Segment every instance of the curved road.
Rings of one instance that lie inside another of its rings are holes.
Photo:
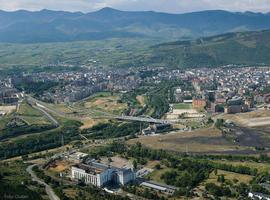
[[[33,164],[33,165],[28,166],[26,170],[31,176],[33,181],[34,181],[41,185],[45,186],[45,190],[47,194],[48,195],[50,200],[60,200],[60,198],[56,195],[51,187],[52,186],[50,186],[41,179],[37,177],[33,170],[32,170],[34,166],[37,166],[37,164]]]

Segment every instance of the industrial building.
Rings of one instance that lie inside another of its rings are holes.
[[[167,194],[171,195],[175,193],[174,192],[178,190],[178,188],[173,186],[162,184],[151,181],[145,181],[140,184],[141,186],[146,187],[152,190],[154,190]]]
[[[93,161],[90,162],[86,164],[77,164],[73,166],[72,165],[71,171],[72,179],[76,180],[80,180],[87,184],[91,184],[98,187],[102,187],[108,184],[123,185],[125,185],[134,180],[135,180],[135,174],[132,169],[111,167],[107,165],[103,164]]]
[[[237,113],[246,112],[248,111],[248,105],[244,104],[243,98],[241,97],[233,97],[233,98],[228,100],[227,103],[227,107],[226,105],[224,112],[225,110],[225,113],[229,114],[233,114]]]

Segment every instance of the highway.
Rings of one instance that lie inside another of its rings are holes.
[[[158,119],[143,117],[126,116],[125,116],[116,116],[112,117],[112,118],[120,120],[134,121],[145,122],[159,124],[171,124],[171,122],[166,120]]]
[[[52,116],[47,112],[40,106],[39,105],[38,103],[37,106],[32,106],[42,112],[53,124],[57,127],[60,125],[58,121]]]
[[[33,164],[33,165],[28,166],[26,170],[31,176],[33,181],[34,181],[41,185],[45,186],[45,190],[47,194],[48,195],[50,200],[60,200],[60,198],[56,195],[51,187],[51,186],[46,183],[41,179],[38,178],[32,169],[33,169],[34,166],[37,166],[37,164]]]
[[[115,115],[101,111],[92,110],[95,112],[97,112],[102,115],[100,116],[95,117],[91,116],[93,118],[100,118],[113,119],[129,121],[135,121],[151,123],[160,124],[172,124],[172,122],[170,121],[160,119],[156,119],[149,117],[141,116],[134,117],[136,116]],[[41,109],[51,112],[59,116],[67,117],[71,117],[66,113],[64,113],[55,109],[50,108],[44,103],[30,96],[28,96],[28,100],[33,103],[34,103]],[[85,110],[77,109],[79,110],[74,110],[76,111],[83,112],[88,115],[89,114],[91,114]],[[73,110],[77,108],[69,107]],[[92,113],[91,115],[93,115]]]

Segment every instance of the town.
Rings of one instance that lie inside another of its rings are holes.
[[[36,93],[36,96],[41,100],[46,102],[61,103],[68,103],[75,102],[88,97],[95,93],[104,91],[126,93],[133,90],[146,83],[159,83],[164,80],[171,81],[177,80],[185,82],[189,85],[184,88],[178,87],[170,88],[174,90],[174,96],[171,102],[178,103],[191,103],[193,108],[197,109],[201,108],[213,113],[217,112],[234,113],[246,112],[256,106],[266,108],[270,101],[269,81],[270,75],[270,67],[262,67],[258,68],[254,67],[243,68],[231,67],[226,67],[215,69],[195,69],[183,71],[184,70],[170,70],[163,68],[151,68],[143,67],[141,68],[131,68],[127,70],[84,70],[84,72],[60,72],[56,73],[52,72],[30,73],[5,77],[0,80],[1,86],[0,103],[10,105],[14,105],[18,103],[24,92]],[[47,85],[42,90],[42,84]],[[33,88],[24,88],[31,86],[32,83]],[[41,90],[38,92],[34,90]]]
[[[83,69],[79,71],[25,73],[1,77],[0,109],[1,119],[14,115],[4,130],[8,129],[13,130],[36,126],[40,129],[48,130],[61,127],[61,117],[80,121],[84,124],[80,136],[79,146],[75,143],[67,146],[64,140],[68,140],[67,136],[61,135],[59,139],[60,150],[45,159],[39,153],[24,157],[24,161],[31,160],[36,157],[38,162],[28,168],[30,174],[36,173],[45,176],[45,174],[55,181],[60,180],[67,185],[91,185],[99,188],[110,194],[124,196],[128,194],[131,199],[138,199],[140,195],[134,192],[131,186],[137,187],[144,191],[156,191],[152,195],[160,194],[154,198],[171,198],[182,188],[165,181],[165,175],[153,179],[154,174],[160,170],[170,168],[170,164],[164,164],[164,158],[158,162],[150,159],[147,163],[143,158],[136,158],[132,153],[127,156],[123,152],[107,151],[104,156],[96,156],[88,149],[103,148],[116,141],[108,136],[92,135],[92,132],[98,130],[99,124],[109,119],[108,124],[116,124],[115,127],[130,126],[133,122],[136,128],[130,129],[132,134],[126,133],[117,129],[115,134],[120,136],[120,141],[129,141],[147,145],[155,137],[182,137],[178,134],[193,134],[193,131],[207,130],[214,131],[213,125],[222,132],[222,137],[228,140],[232,140],[234,145],[245,145],[247,138],[243,138],[238,131],[242,131],[241,122],[252,127],[269,125],[269,117],[249,118],[242,118],[236,114],[269,112],[270,106],[270,67],[240,67],[224,66],[219,68],[207,69],[174,70],[161,67],[155,68],[145,67],[114,70]],[[31,114],[26,116],[19,110],[26,110],[30,113],[31,109],[41,120],[39,126],[32,121]],[[253,144],[248,142],[247,146],[252,146],[257,150],[268,150],[269,145],[260,146],[260,139]],[[183,152],[193,151],[189,143],[185,143]],[[202,193],[194,189],[193,195],[202,196]],[[252,192],[248,195],[266,195],[261,193]],[[155,95],[155,91],[163,91],[166,93],[159,92],[161,97]],[[97,125],[87,125],[89,120]],[[238,146],[232,151],[238,151]],[[232,121],[234,115],[238,116]],[[252,132],[250,137],[255,137]],[[162,104],[156,104],[159,100]],[[12,137],[8,135],[2,138]],[[31,131],[36,132],[32,127]],[[162,142],[163,138],[157,141]],[[135,99],[136,103],[131,103]]]

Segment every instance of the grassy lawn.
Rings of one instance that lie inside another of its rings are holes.
[[[35,109],[28,104],[26,103],[22,103],[20,107],[18,112],[17,113],[21,119],[22,119],[30,125],[34,124],[39,125],[50,124],[51,122],[45,117],[43,113],[36,109]]]
[[[146,178],[149,178],[149,180],[154,181],[160,183],[164,183],[165,185],[165,183],[161,178],[162,174],[164,174],[166,172],[171,170],[170,168],[164,167],[162,169],[158,170],[156,170],[146,176]]]
[[[173,108],[176,109],[192,109],[192,105],[190,104],[183,103],[179,103],[177,104],[173,104]]]

